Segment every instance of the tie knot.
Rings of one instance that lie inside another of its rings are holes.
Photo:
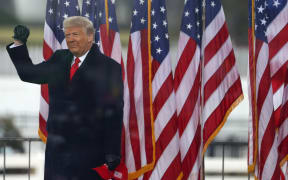
[[[75,64],[79,64],[80,63],[80,59],[77,57],[75,60]]]

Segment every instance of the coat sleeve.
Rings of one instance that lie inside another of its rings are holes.
[[[54,73],[53,74],[53,69],[52,65],[53,63],[53,59],[52,61],[54,55],[47,61],[34,65],[30,59],[27,47],[25,44],[23,45],[12,48],[10,48],[10,43],[6,48],[9,55],[12,61],[21,80],[27,82],[39,84],[43,84],[48,83]]]
[[[120,157],[121,145],[121,139],[123,119],[123,82],[122,77],[121,66],[113,60],[109,59],[108,61],[113,61],[112,65],[108,68],[107,76],[109,77],[108,83],[109,93],[106,97],[105,103],[106,105],[105,116],[105,141],[104,148],[106,156],[107,155],[115,155]]]

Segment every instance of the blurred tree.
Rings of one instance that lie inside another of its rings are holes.
[[[0,118],[0,128],[1,126],[0,132],[2,137],[21,137],[21,135],[19,131],[15,126],[13,123],[12,119],[14,119],[11,117],[4,117]],[[20,153],[24,153],[24,150],[23,143],[18,141],[10,141],[6,142],[0,141],[0,146],[1,150],[4,146],[4,143],[6,143],[6,146],[11,148],[16,152]]]

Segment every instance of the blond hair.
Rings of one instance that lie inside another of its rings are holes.
[[[86,31],[87,35],[94,34],[95,30],[94,29],[93,24],[88,18],[81,16],[73,16],[66,18],[63,22],[64,32],[65,30],[66,29],[70,27],[83,27]]]

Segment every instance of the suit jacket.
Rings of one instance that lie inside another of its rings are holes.
[[[59,174],[64,177],[75,177],[82,172],[105,163],[105,155],[110,154],[120,156],[121,133],[122,127],[123,105],[123,88],[121,72],[121,66],[113,60],[100,53],[96,45],[94,43],[85,60],[74,75],[71,81],[69,79],[71,64],[74,55],[68,50],[59,50],[54,53],[48,61],[35,65],[31,61],[26,45],[10,48],[7,45],[7,50],[16,68],[18,74],[21,80],[32,83],[43,84],[48,84],[49,90],[49,114],[47,124],[48,135],[45,156],[45,180],[58,178],[52,174]],[[90,179],[87,177],[80,177],[77,179]]]

